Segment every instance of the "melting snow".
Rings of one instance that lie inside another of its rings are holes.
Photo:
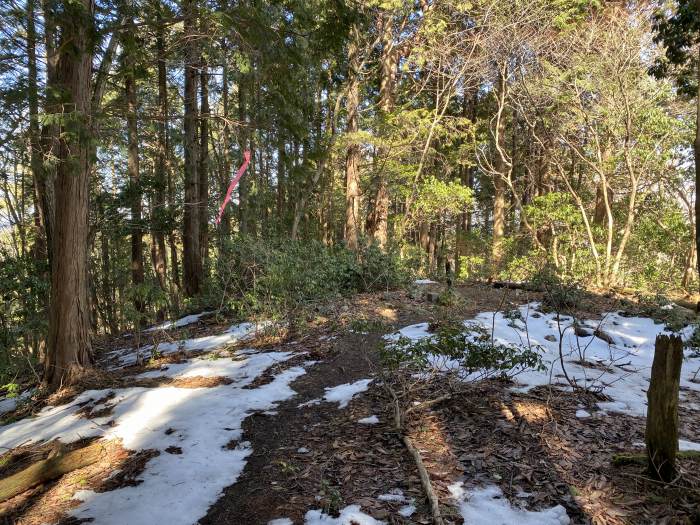
[[[320,510],[312,510],[307,512],[305,516],[305,525],[379,525],[384,523],[375,519],[368,515],[360,511],[360,505],[351,505],[341,510],[338,518],[334,518],[324,513]]]
[[[153,509],[158,509],[159,520],[165,523],[188,525],[196,522],[218,498],[224,488],[234,483],[242,471],[252,450],[246,441],[230,451],[225,445],[242,438],[242,422],[251,412],[269,410],[278,403],[295,395],[289,384],[306,372],[300,367],[292,367],[276,375],[271,382],[253,389],[245,388],[274,364],[288,360],[293,354],[289,352],[272,352],[249,355],[242,360],[221,359],[212,361],[194,360],[167,370],[174,378],[208,374],[230,377],[234,383],[210,388],[134,388],[86,391],[69,404],[45,409],[36,416],[1,428],[0,447],[12,448],[22,443],[60,438],[64,442],[71,442],[84,437],[99,436],[108,439],[121,439],[125,447],[132,450],[157,449],[162,453],[148,462],[140,485],[102,493],[81,490],[75,497],[84,502],[70,513],[79,519],[92,519],[101,525],[144,525],[153,523]],[[85,402],[103,398],[111,392],[116,395],[96,408],[111,404],[113,408],[111,415],[90,420],[75,414]],[[175,456],[162,451],[170,446],[179,446],[184,453]]]
[[[410,504],[403,507],[399,509],[398,513],[403,517],[409,517],[413,515],[417,509],[416,509],[415,505]]]
[[[591,414],[587,411],[583,409],[578,409],[575,414],[577,418],[587,418],[591,417]]]
[[[337,402],[340,409],[347,407],[347,406],[354,396],[367,390],[373,379],[363,379],[352,383],[344,384],[325,389],[325,394],[323,399],[327,402]]]
[[[679,450],[682,451],[700,451],[700,444],[689,441],[684,440],[680,439],[682,440],[679,440]]]
[[[0,401],[0,415],[2,415],[15,410],[21,402],[25,400],[33,395],[34,389],[29,389],[14,397],[7,397],[1,400]]]
[[[192,324],[198,321],[203,317],[213,313],[212,311],[206,311],[198,314],[194,314],[186,316],[174,321],[167,321],[159,325],[154,326],[142,331],[145,332],[152,332],[162,330],[168,330],[172,328],[178,328]]]
[[[565,509],[560,505],[541,511],[530,511],[513,507],[504,495],[499,487],[493,485],[474,489],[468,492],[463,488],[462,483],[456,483],[449,487],[451,494],[458,501],[460,511],[465,523],[488,523],[492,525],[510,525],[514,524],[523,525],[568,525],[570,521]]]
[[[423,285],[438,284],[437,282],[429,279],[417,279],[419,280],[415,280],[414,283],[416,285]]]
[[[378,424],[379,422],[379,418],[375,415],[373,415],[368,417],[360,419],[357,421],[359,424],[370,425]]]
[[[406,499],[403,493],[400,489],[394,489],[389,493],[380,495],[376,498],[381,501],[398,502],[404,502]]]
[[[231,344],[251,339],[259,332],[273,324],[271,321],[256,323],[246,322],[233,325],[221,334],[177,341],[158,343],[157,352],[163,355],[175,353],[179,351],[194,352],[201,352],[211,350],[222,345]],[[140,356],[145,359],[150,358],[154,350],[154,345],[147,345],[138,349],[121,349],[108,353],[107,357],[116,358],[119,368],[136,364]]]
[[[648,386],[656,336],[665,332],[665,325],[655,323],[651,318],[627,317],[617,313],[605,314],[602,321],[585,321],[581,323],[588,335],[579,337],[574,333],[573,320],[569,317],[561,317],[557,324],[556,314],[536,312],[540,304],[532,303],[519,307],[520,319],[515,320],[500,313],[482,313],[464,324],[479,324],[490,333],[493,326],[494,339],[497,343],[529,346],[540,351],[547,371],[526,370],[515,378],[520,385],[516,390],[526,391],[535,386],[553,383],[570,390],[564,378],[559,355],[559,327],[563,333],[561,344],[566,372],[581,385],[594,389],[601,388],[614,401],[597,403],[601,409],[641,416],[646,415],[646,391]],[[700,391],[700,383],[692,381],[700,366],[700,358],[687,355],[682,369],[681,386],[693,390]],[[396,340],[401,336],[416,340],[431,336],[427,322],[406,327],[394,334],[387,336],[388,341]],[[434,365],[440,369],[453,370],[459,367],[458,361],[435,360]],[[592,334],[597,329],[611,337],[612,344]],[[692,329],[685,329],[681,335],[687,337]],[[476,374],[472,377],[464,375],[465,379],[475,379]]]

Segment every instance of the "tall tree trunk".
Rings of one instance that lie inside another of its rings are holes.
[[[698,83],[698,91],[696,94],[696,133],[694,143],[695,175],[695,225],[696,231],[695,235],[696,245],[696,256],[699,274],[700,276],[700,246],[700,46],[698,46],[698,60],[696,66],[696,72]],[[700,13],[700,0],[696,0],[696,13]]]
[[[222,135],[223,139],[221,171],[219,183],[220,191],[223,198],[227,191],[231,174],[231,146],[229,126],[229,110],[230,104],[229,100],[228,55],[226,54],[227,46],[226,40],[223,40],[221,46],[224,51],[222,74],[222,109],[224,117]],[[228,238],[230,235],[231,227],[230,206],[227,206],[224,211],[220,225],[222,238]]]
[[[390,10],[383,13],[382,36],[382,52],[380,66],[380,91],[379,108],[382,116],[385,120],[394,107],[394,90],[397,62],[397,55],[393,43],[393,16]],[[368,221],[370,227],[368,232],[376,243],[382,248],[386,246],[388,234],[389,194],[388,177],[386,171],[386,158],[388,154],[387,148],[381,146],[377,151],[377,174],[375,180],[376,192],[374,200],[374,206]]]
[[[54,167],[43,164],[41,168],[41,177],[37,178],[37,193],[46,237],[47,255],[50,269],[52,266],[55,223],[55,190],[54,186],[56,174]],[[46,60],[46,86],[57,84],[56,74],[59,55],[57,51],[58,44],[56,40],[58,19],[56,0],[42,0],[42,10],[44,14],[44,41]],[[58,125],[53,121],[42,126],[40,148],[43,156],[55,155],[54,149],[58,146]],[[60,95],[47,89],[45,105],[48,113],[61,106]]]
[[[503,155],[497,152],[495,158],[494,166],[495,172],[493,181],[494,187],[493,221],[492,251],[491,256],[494,272],[496,272],[502,261],[503,255],[503,244],[505,231],[506,185],[504,178],[506,174],[505,171],[506,167],[503,159]],[[497,96],[499,100],[499,116],[496,121],[496,127],[495,134],[496,148],[502,149],[503,145],[505,130],[505,124],[503,116],[503,111],[506,88],[506,66],[502,65],[499,69],[499,73],[497,85]]]
[[[463,255],[466,255],[466,234],[470,233],[472,229],[472,213],[470,205],[458,218],[455,230],[455,250],[454,273],[455,279],[459,279],[461,274],[462,266],[461,259]],[[474,89],[471,95],[465,91],[462,103],[462,115],[469,118],[473,125],[476,121],[476,114],[478,99],[478,89]],[[471,189],[474,187],[474,167],[462,165],[459,166],[461,183]]]
[[[209,163],[209,123],[210,113],[208,83],[209,83],[208,66],[203,58],[200,80],[201,80],[200,93],[200,151],[198,172],[199,186],[199,199],[200,203],[199,212],[199,241],[202,260],[208,259],[208,238],[209,234],[208,229],[209,173],[208,165]]]
[[[185,294],[189,297],[197,295],[200,291],[200,282],[202,270],[201,252],[199,242],[200,237],[199,220],[199,187],[197,174],[199,145],[197,139],[197,94],[198,76],[197,67],[199,59],[199,54],[195,43],[197,27],[197,9],[196,0],[183,0],[184,31],[187,42],[187,47],[185,60],[184,93],[184,191],[183,245],[184,287]]]
[[[39,107],[37,61],[36,48],[37,42],[35,14],[36,6],[36,0],[27,0],[27,51],[28,61],[27,65],[28,81],[28,100],[30,121],[29,125],[30,139],[30,165],[34,183],[37,208],[35,210],[38,214],[38,220],[35,244],[35,253],[37,258],[44,259],[48,258],[47,222],[45,204],[46,196],[42,194],[45,192],[43,163],[41,149],[41,132],[39,124]]]
[[[346,206],[345,229],[345,239],[347,247],[352,250],[357,250],[359,242],[360,184],[359,164],[360,160],[360,146],[355,142],[357,137],[353,137],[347,150],[345,171],[346,181]],[[358,131],[359,85],[359,69],[360,65],[358,41],[359,37],[359,29],[355,26],[352,31],[348,52],[349,63],[348,78],[349,87],[346,99],[347,121],[347,134],[353,134]]]
[[[151,233],[153,238],[152,251],[152,261],[154,270],[160,286],[163,291],[167,291],[167,260],[164,230],[164,222],[162,218],[165,214],[166,199],[168,155],[168,110],[167,77],[165,50],[165,40],[162,24],[163,17],[161,11],[162,7],[159,3],[158,7],[156,40],[159,120],[157,126],[157,147],[154,178],[155,191],[151,221]]]
[[[277,214],[279,225],[279,230],[284,232],[284,221],[286,213],[286,145],[284,136],[282,135],[281,124],[280,122],[280,129],[278,132],[278,145],[277,168]]]
[[[61,128],[55,150],[57,164],[56,169],[55,194],[56,203],[52,266],[48,348],[45,366],[44,382],[51,390],[70,382],[92,363],[88,279],[88,221],[90,158],[91,71],[93,54],[94,4],[92,0],[81,0],[65,4],[62,12],[50,11],[47,26],[60,27],[60,40],[55,76],[47,86],[58,98],[57,103],[48,108],[51,113],[63,112]]]
[[[126,116],[128,149],[127,160],[127,169],[129,178],[131,207],[131,268],[132,282],[134,289],[134,306],[137,312],[143,314],[145,307],[141,289],[144,282],[144,274],[142,216],[142,192],[140,184],[139,143],[137,120],[137,98],[134,55],[136,51],[135,32],[133,19],[130,15],[123,34],[123,51],[124,84],[127,112]],[[144,319],[139,319],[139,324],[143,324]]]
[[[252,178],[252,165],[249,169],[249,177],[242,177],[239,183],[239,232],[244,235],[249,233],[248,209],[249,201],[249,182]],[[239,119],[243,127],[240,137],[240,146],[241,152],[245,151],[248,146],[247,111],[246,110],[246,83],[242,77],[239,81],[238,91]],[[253,158],[251,154],[251,165],[253,162]]]

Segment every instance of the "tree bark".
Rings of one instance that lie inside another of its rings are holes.
[[[238,209],[239,215],[239,232],[244,235],[249,234],[248,208],[249,202],[249,181],[252,177],[252,167],[249,167],[249,173],[248,177],[242,177],[238,187],[239,191],[239,205]],[[244,129],[241,130],[240,143],[240,148],[241,152],[245,151],[248,146],[247,113],[246,108],[246,88],[244,80],[240,78],[238,89],[238,101],[239,119]],[[253,162],[253,157],[251,154],[251,165]]]
[[[393,42],[393,17],[391,11],[387,10],[383,12],[382,35],[382,52],[380,64],[380,83],[379,104],[380,114],[385,120],[394,108],[394,90],[396,78],[397,54]],[[377,173],[375,177],[376,193],[374,199],[374,207],[368,219],[368,233],[381,248],[385,248],[388,238],[388,219],[390,199],[388,178],[385,167],[388,150],[384,146],[377,149]]]
[[[208,241],[209,233],[208,229],[209,173],[209,123],[210,113],[208,85],[209,81],[208,66],[203,58],[200,79],[200,148],[198,174],[199,184],[199,241],[202,261],[208,259]]]
[[[151,213],[151,233],[153,238],[152,251],[152,263],[160,287],[163,291],[167,291],[167,260],[163,218],[165,214],[167,181],[168,151],[168,125],[167,121],[168,113],[167,76],[165,50],[165,39],[162,26],[162,7],[160,2],[157,7],[157,28],[156,39],[157,61],[158,96],[159,119],[157,125],[157,147],[154,178],[155,193]]]
[[[651,379],[647,393],[648,407],[646,430],[646,441],[648,461],[648,471],[651,476],[669,483],[675,475],[675,461],[678,448],[678,410],[680,379],[681,368],[683,359],[683,343],[680,337],[675,335],[668,336],[662,334],[656,338],[654,359],[652,364]]]
[[[504,179],[506,166],[503,160],[503,155],[497,152],[495,158],[494,167],[496,173],[493,180],[494,190],[493,217],[493,228],[491,257],[493,266],[493,271],[496,272],[502,262],[503,254],[503,245],[505,230],[505,216],[506,200],[505,198],[506,186]],[[499,115],[496,122],[495,139],[497,149],[502,149],[503,145],[505,127],[505,123],[502,115],[504,103],[506,87],[506,66],[502,65],[499,69],[497,88],[497,96],[499,99]]]
[[[47,239],[47,211],[45,207],[46,196],[44,195],[45,187],[43,181],[44,175],[41,147],[41,132],[39,124],[39,107],[37,61],[36,47],[37,43],[35,14],[36,0],[27,0],[27,45],[28,101],[30,121],[29,125],[30,139],[30,165],[34,183],[38,217],[37,230],[35,244],[35,253],[37,258],[44,259],[48,258],[47,250],[49,241]]]
[[[136,311],[142,315],[145,309],[145,305],[141,288],[144,282],[144,267],[142,217],[142,192],[140,184],[139,145],[137,114],[137,97],[134,54],[136,51],[135,32],[133,17],[129,14],[123,36],[122,45],[124,76],[124,86],[127,110],[126,114],[128,151],[127,156],[127,168],[130,186],[131,216],[131,270],[133,289],[133,300]],[[139,319],[138,324],[143,324],[144,319]],[[131,9],[131,5],[126,8]]]
[[[66,4],[61,12],[50,11],[49,26],[60,27],[60,42],[55,77],[48,87],[58,98],[58,102],[49,109],[51,113],[64,112],[55,150],[57,162],[55,188],[56,209],[55,214],[55,234],[52,239],[53,249],[48,347],[45,368],[44,383],[53,390],[71,381],[92,363],[88,279],[88,221],[90,158],[91,75],[92,71],[94,19],[94,4],[92,0],[81,0]]]
[[[700,254],[700,46],[698,46],[698,60],[696,66],[696,72],[698,83],[698,91],[696,94],[696,131],[694,143],[695,175],[695,225],[696,231],[695,235],[696,247],[696,254]],[[698,275],[700,275],[700,256],[696,256],[697,262]],[[696,0],[696,13],[700,13],[700,0]],[[697,281],[700,283],[700,279]]]
[[[360,157],[360,146],[354,142],[357,138],[353,137],[347,150],[345,171],[346,181],[346,198],[345,239],[347,247],[351,250],[357,250],[359,245],[360,181],[359,167]],[[358,28],[354,26],[348,50],[349,65],[348,74],[348,93],[346,99],[347,121],[347,134],[353,134],[358,132],[359,86],[359,47],[358,43],[359,35]]]
[[[229,125],[229,105],[230,107],[228,56],[226,52],[227,48],[227,41],[223,40],[221,46],[224,51],[222,74],[222,95],[223,127],[222,134],[223,140],[221,170],[219,184],[220,190],[222,197],[226,195],[231,175],[231,149]],[[224,211],[220,225],[221,232],[221,236],[226,239],[230,236],[231,224],[230,206],[227,206]]]
[[[197,37],[197,9],[196,0],[183,0],[184,31],[186,42],[185,72],[184,79],[184,181],[185,189],[184,194],[183,241],[184,293],[189,297],[197,295],[200,291],[202,265],[200,247],[199,208],[198,159],[199,145],[197,139],[197,93],[198,77],[197,66],[199,59],[199,55],[195,41]]]

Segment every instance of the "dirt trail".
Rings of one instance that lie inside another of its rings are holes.
[[[387,519],[396,504],[375,500],[377,496],[397,487],[420,498],[420,486],[412,465],[392,431],[380,399],[381,387],[375,381],[368,391],[356,396],[346,408],[339,408],[337,403],[323,403],[300,407],[299,405],[323,397],[325,388],[374,377],[380,334],[349,334],[334,340],[329,357],[308,368],[307,373],[292,384],[297,396],[279,406],[274,415],[256,414],[249,417],[244,424],[244,439],[251,442],[253,451],[242,475],[200,521],[202,525],[227,524],[265,524],[276,518],[290,518],[296,523],[302,523],[304,514],[310,509],[321,509],[332,512],[351,504],[361,504],[364,511],[379,519]],[[358,424],[357,420],[376,414],[381,422],[375,425]],[[424,516],[417,513],[412,517],[422,522]]]

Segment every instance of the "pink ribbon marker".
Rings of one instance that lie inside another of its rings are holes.
[[[250,151],[247,149],[244,153],[244,161],[232,180],[228,188],[226,195],[222,204],[220,208],[218,216],[216,220],[216,225],[220,224],[226,205],[230,201],[233,191],[237,185],[247,168],[250,161]]]

